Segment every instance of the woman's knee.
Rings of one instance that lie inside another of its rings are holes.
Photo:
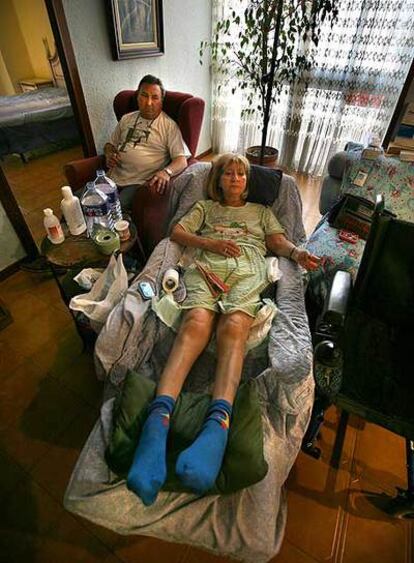
[[[224,337],[238,341],[246,341],[249,334],[250,327],[254,319],[245,313],[237,311],[233,313],[224,315],[220,317],[217,329],[217,335],[218,341]]]
[[[183,319],[180,331],[182,333],[188,333],[194,336],[204,335],[208,336],[212,333],[215,316],[214,312],[206,309],[198,308],[187,310]]]

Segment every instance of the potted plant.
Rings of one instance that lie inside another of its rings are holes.
[[[211,62],[217,72],[222,73],[219,87],[231,83],[232,93],[239,89],[246,92],[246,107],[243,114],[259,112],[261,117],[261,146],[247,148],[246,155],[251,161],[272,166],[271,161],[276,162],[278,151],[266,145],[269,123],[272,107],[285,85],[292,85],[304,77],[306,71],[310,70],[314,57],[314,47],[318,45],[322,23],[327,20],[332,23],[337,17],[338,11],[335,0],[233,0],[233,6],[228,15],[216,23],[211,40],[202,42],[200,46],[200,62],[205,51],[209,48],[211,53]]]

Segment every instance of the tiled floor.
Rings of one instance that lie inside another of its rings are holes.
[[[194,563],[230,563],[229,559],[221,559],[187,546],[171,544],[142,536],[123,537],[67,513],[62,506],[62,497],[73,467],[98,414],[102,385],[94,378],[92,356],[84,352],[67,310],[61,301],[53,279],[43,275],[18,272],[0,284],[0,297],[10,310],[15,321],[0,332],[0,563],[11,563]],[[392,493],[395,485],[405,486],[404,449],[403,439],[368,423],[363,429],[360,421],[353,417],[347,432],[340,469],[336,470],[329,465],[338,417],[336,410],[330,409],[327,423],[321,433],[322,460],[317,461],[300,453],[288,481],[288,521],[284,545],[273,563],[414,563],[414,523],[391,519],[375,506],[379,503],[376,493]],[[304,212],[308,217],[308,230],[317,217],[315,207],[319,182],[298,178],[304,198]]]

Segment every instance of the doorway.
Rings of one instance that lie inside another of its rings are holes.
[[[29,10],[24,11],[28,3],[12,0],[1,3],[0,32],[0,80],[1,94],[13,111],[20,103],[20,114],[12,111],[9,123],[1,123],[0,150],[0,200],[29,257],[35,257],[44,234],[43,223],[43,208],[50,207],[59,213],[61,196],[60,187],[66,183],[63,174],[63,165],[69,161],[96,154],[92,133],[61,0],[32,0]],[[30,111],[37,103],[36,99],[47,99],[48,93],[58,100],[56,110],[48,116],[43,114],[43,109]],[[12,38],[8,43],[7,37]]]

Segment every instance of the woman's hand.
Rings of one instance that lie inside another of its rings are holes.
[[[300,248],[295,248],[292,254],[292,259],[298,263],[301,266],[307,270],[312,270],[310,271],[316,270],[320,266],[321,262],[321,258],[315,255],[311,254],[308,250]]]
[[[207,249],[211,252],[219,254],[228,258],[232,257],[232,258],[240,256],[241,253],[240,248],[234,241],[230,240],[225,240],[209,239]]]

